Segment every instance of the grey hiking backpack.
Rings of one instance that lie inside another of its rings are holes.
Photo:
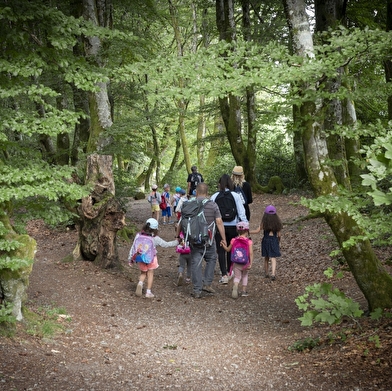
[[[184,235],[184,241],[189,243],[192,246],[196,246],[201,247],[212,243],[215,232],[215,222],[208,224],[205,218],[204,209],[205,204],[210,201],[209,199],[199,200],[195,199],[184,203],[181,209],[181,218],[180,222],[182,231]]]

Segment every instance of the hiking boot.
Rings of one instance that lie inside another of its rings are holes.
[[[204,290],[202,291],[205,291],[209,293],[215,293],[215,290],[209,285],[210,286],[204,285],[202,289]]]
[[[149,292],[147,292],[145,296],[147,298],[154,298],[155,297],[153,293]]]
[[[177,286],[182,286],[184,282],[184,278],[182,273],[179,273],[178,276],[177,282]]]
[[[246,297],[250,295],[246,292],[248,291],[242,291],[241,295],[242,297]]]
[[[220,283],[224,284],[228,284],[229,280],[228,276],[226,275],[222,277],[219,281]]]
[[[233,287],[232,293],[232,297],[233,299],[237,299],[238,297],[238,284],[234,284]]]
[[[200,299],[202,297],[201,292],[195,292],[191,293],[191,296],[195,298],[196,299]]]

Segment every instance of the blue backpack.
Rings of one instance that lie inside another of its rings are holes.
[[[150,264],[154,259],[156,255],[156,249],[154,243],[153,237],[149,235],[141,233],[137,233],[130,251],[128,259],[130,263],[137,262],[145,263],[146,264]]]

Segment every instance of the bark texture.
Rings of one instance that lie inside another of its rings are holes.
[[[7,230],[7,234],[0,238],[4,240],[16,241],[22,244],[20,248],[8,252],[7,256],[29,261],[26,265],[17,269],[0,268],[0,305],[2,300],[8,304],[12,304],[12,313],[19,322],[23,319],[22,309],[23,305],[27,298],[27,290],[29,283],[29,277],[32,270],[34,260],[37,246],[35,240],[28,235],[18,235],[13,229],[10,222],[8,213],[4,213],[0,219],[1,222]],[[3,204],[2,208],[3,212],[7,210],[7,206]]]
[[[93,154],[88,157],[87,163],[86,184],[91,186],[92,190],[88,197],[83,198],[78,210],[81,220],[79,234],[79,242],[74,254],[74,258],[82,258],[92,261],[99,266],[103,268],[110,268],[119,267],[119,262],[116,241],[116,235],[118,230],[122,229],[125,225],[125,211],[118,199],[115,198],[115,190],[112,169],[112,156]]]
[[[368,302],[369,310],[373,310],[377,308],[392,308],[392,279],[378,260],[368,240],[361,241],[348,248],[343,248],[343,243],[353,236],[364,235],[354,220],[344,211],[333,213],[326,211],[325,219],[336,237],[352,273]],[[312,101],[305,101],[301,107],[301,117],[307,119],[302,121],[305,158],[309,180],[316,196],[338,196],[337,180],[328,162],[329,158],[326,138],[323,128],[324,124],[319,120],[323,118],[319,111],[323,105],[317,105]],[[306,57],[311,61],[314,57],[314,52],[311,32],[305,11],[305,4],[303,0],[285,0],[285,9],[289,25],[293,32],[294,53]],[[307,88],[314,91],[316,87],[308,83]]]

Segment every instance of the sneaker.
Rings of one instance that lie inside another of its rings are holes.
[[[188,284],[191,282],[191,278],[189,277],[187,277],[185,281],[187,285]]]
[[[136,293],[135,292],[136,296],[141,297],[142,295],[142,293],[143,285],[139,284],[137,284]]]
[[[204,285],[206,286],[203,286],[202,290],[207,292],[210,293],[215,293],[215,290],[210,286]]]
[[[228,280],[230,281],[234,276],[234,272],[231,272],[231,274],[228,274]]]
[[[147,292],[145,296],[147,298],[154,298],[155,297],[153,293],[149,292]]]
[[[177,282],[177,286],[182,286],[184,281],[183,275],[184,274],[180,273],[179,272]]]
[[[274,282],[276,278],[273,274],[271,277],[272,282],[273,280]]]
[[[191,295],[192,296],[196,299],[200,299],[202,297],[201,292],[195,292],[191,293]]]
[[[269,274],[266,273],[265,276],[265,278],[269,278]]]
[[[239,285],[235,284],[234,283],[232,293],[232,297],[233,299],[237,299],[238,297],[238,286]]]
[[[248,291],[242,291],[241,295],[242,297],[246,297],[250,295],[246,292]]]
[[[228,276],[226,275],[222,277],[219,281],[220,283],[224,284],[228,284],[229,280]]]

